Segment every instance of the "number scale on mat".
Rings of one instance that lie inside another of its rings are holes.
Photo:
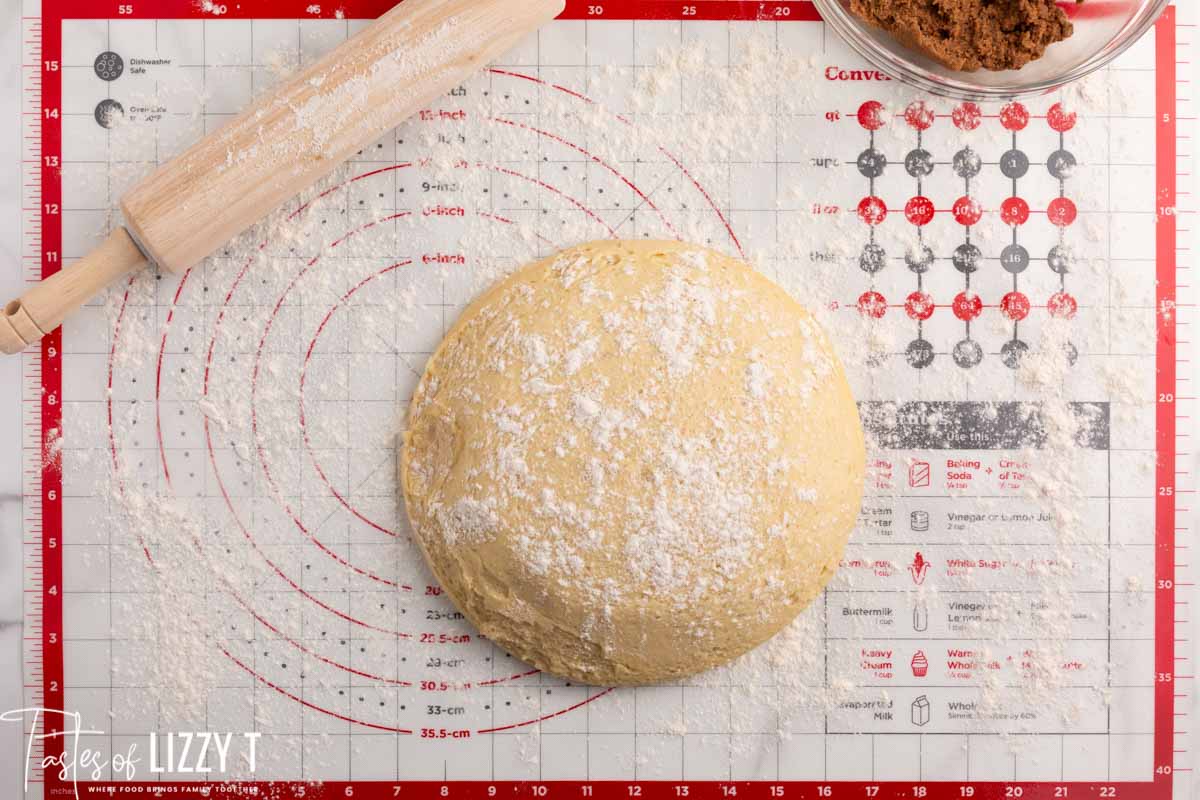
[[[66,753],[94,752],[99,771],[37,766],[64,751],[64,738],[32,738],[29,797],[70,794],[72,779],[184,792],[256,791],[278,797],[512,796],[615,797],[1163,798],[1190,792],[1192,679],[1190,497],[1174,486],[1189,470],[1193,392],[1186,375],[1192,290],[1176,256],[1192,236],[1193,213],[1175,180],[1191,172],[1192,84],[1176,80],[1176,62],[1191,60],[1194,9],[1172,7],[1146,38],[1082,91],[994,107],[915,96],[865,65],[827,31],[807,2],[569,3],[565,16],[364,152],[329,180],[182,277],[137,275],[23,355],[26,706],[73,712],[92,733],[66,741]],[[580,239],[679,235],[748,258],[811,305],[839,345],[874,440],[863,514],[836,579],[781,643],[686,684],[630,689],[573,686],[538,673],[478,637],[427,574],[396,507],[392,434],[426,357],[467,301],[502,270]],[[26,4],[23,33],[23,274],[32,283],[79,257],[111,227],[120,190],[385,9],[382,3],[52,2]],[[1080,536],[1064,542],[1054,508],[1035,499],[1054,439],[1051,404],[1021,379],[1022,370],[1051,347],[1068,363],[1058,413],[1091,421],[1058,460],[1076,489]],[[151,737],[161,765],[171,732],[234,733],[227,772],[149,771]],[[77,723],[55,712],[24,718],[28,733],[61,733]],[[740,84],[747,95],[717,109],[708,102]],[[252,772],[243,733],[256,734]]]

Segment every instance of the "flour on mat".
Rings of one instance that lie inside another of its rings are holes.
[[[507,84],[483,74],[458,101],[466,121],[437,119],[403,127],[377,146],[387,153],[437,152],[396,179],[395,192],[369,192],[345,180],[363,169],[350,165],[289,205],[192,271],[170,327],[149,303],[169,304],[177,279],[141,274],[103,301],[110,331],[121,328],[113,356],[115,455],[96,450],[67,469],[100,473],[95,493],[110,500],[113,549],[153,564],[135,569],[143,593],[115,601],[158,646],[149,692],[185,713],[201,710],[211,693],[243,665],[295,671],[308,659],[254,618],[260,602],[293,575],[335,609],[348,602],[353,544],[297,525],[292,518],[336,513],[340,500],[327,491],[316,501],[303,496],[317,478],[302,461],[306,445],[332,463],[339,454],[387,451],[408,393],[380,395],[389,410],[359,424],[335,412],[360,388],[348,337],[364,337],[395,359],[396,379],[412,388],[428,353],[465,302],[527,260],[596,235],[601,224],[623,237],[683,238],[730,250],[730,241],[695,188],[666,158],[693,167],[717,208],[729,209],[722,171],[731,159],[765,166],[776,161],[777,141],[754,132],[773,129],[775,115],[811,116],[829,104],[795,87],[820,81],[815,59],[779,50],[766,26],[722,51],[697,43],[665,46],[646,67],[594,70],[587,79],[589,94],[622,102],[619,110],[539,86],[530,116]],[[1014,692],[1069,721],[1077,710],[1062,698],[1064,647],[1078,610],[1069,580],[1086,524],[1075,443],[1096,420],[1068,404],[1078,372],[1067,356],[1067,337],[1082,352],[1103,352],[1102,330],[1082,330],[1077,319],[1068,325],[1048,324],[1012,379],[1047,440],[1014,456],[1029,464],[1028,498],[1051,518],[1057,543],[1050,563],[1033,566],[1045,612],[1026,667],[981,687],[980,707],[995,710]],[[772,210],[788,213],[773,246],[750,251],[748,259],[799,297],[821,320],[859,387],[901,402],[911,387],[888,382],[895,369],[908,374],[895,328],[845,309],[862,287],[856,265],[864,227],[853,213],[812,213],[849,173],[808,168],[774,197]],[[740,685],[778,705],[777,734],[786,740],[800,721],[863,695],[850,677],[815,685],[803,677],[821,673],[823,612],[818,601],[788,630],[738,662],[695,681],[702,686]],[[401,267],[376,278],[387,290],[349,296],[364,271],[341,269],[349,261],[385,268],[379,253],[417,253],[429,217],[457,211],[426,206],[411,192],[422,183],[451,185],[480,206],[453,218],[458,240],[422,248],[462,256],[420,265],[428,282]],[[568,180],[601,220],[546,192],[509,210],[500,171],[516,154],[533,172],[558,169],[549,152],[582,162]],[[666,300],[655,341],[673,371],[687,372],[694,354],[687,326],[704,318],[711,298],[681,294]],[[367,111],[371,86],[365,81],[291,110],[318,152],[334,147],[330,115]],[[1116,427],[1152,398],[1143,377],[1125,361],[1100,359],[1091,368]],[[377,578],[398,583],[420,560],[396,509],[377,504],[378,522],[398,531],[368,556]],[[587,394],[577,393],[564,406],[599,441],[610,441],[637,418],[615,418]],[[1102,73],[1065,91],[1060,100],[1082,117],[1124,102]],[[153,448],[157,413],[178,412],[188,448],[172,446],[163,457],[172,472],[168,482]],[[922,396],[995,396],[968,372],[929,377]],[[294,606],[270,620],[299,642],[325,637],[317,647],[351,636],[344,626],[314,632]],[[165,335],[173,368],[161,406],[125,376],[152,374]],[[592,340],[584,336],[570,352],[550,354],[529,335],[519,345],[532,366],[560,357],[578,368],[590,358]],[[576,558],[531,539],[528,557],[536,569],[572,572]],[[721,499],[719,483],[699,456],[678,459],[699,492]],[[907,231],[895,252],[951,251],[959,234],[932,233],[919,242]],[[675,585],[670,566],[655,559],[664,543],[648,539],[633,556],[666,586]],[[417,55],[379,66],[390,80],[418,72],[439,41],[433,34]],[[251,151],[229,153],[229,168],[248,158],[293,159],[300,153],[290,144],[264,142]],[[409,597],[392,591],[377,629],[354,631],[383,642]],[[302,347],[326,308],[354,309],[354,333],[334,316],[311,352]],[[446,508],[468,537],[487,527],[488,508]],[[1077,243],[1080,264],[1108,276],[1097,234]],[[741,377],[751,395],[769,391],[776,376],[753,361]],[[203,442],[212,440],[235,514],[221,504]],[[135,145],[156,134],[152,126],[126,122],[112,132],[113,140]],[[1153,337],[1153,320],[1126,310],[1112,324]],[[1013,621],[1021,610],[1019,596],[996,592],[993,613]],[[268,72],[280,79],[297,67],[283,51],[265,59]],[[897,89],[885,114],[894,133],[910,98]],[[273,569],[278,541],[301,542],[304,553]],[[913,594],[934,613],[951,601],[924,586]],[[579,151],[530,131],[577,131]],[[337,692],[342,685],[317,674],[306,676],[311,689]],[[652,534],[670,541],[684,534],[665,517]],[[744,498],[724,498],[724,521],[735,523]],[[827,153],[813,142],[791,156],[800,163]],[[538,756],[536,725],[520,745],[530,760]],[[636,174],[643,196],[620,183],[617,171]],[[976,140],[981,151],[1004,133],[981,129]],[[1114,294],[1127,297],[1140,287],[1111,278]],[[682,717],[668,723],[668,735],[689,733]],[[531,393],[556,391],[530,374]],[[884,412],[872,422],[884,428],[900,424]],[[537,712],[536,689],[517,700]],[[969,656],[982,662],[993,656],[990,644]],[[273,300],[291,285],[294,295],[276,308]],[[345,480],[361,465],[336,463]],[[127,181],[138,166],[113,165]],[[395,490],[391,476],[378,482],[381,493]],[[682,102],[681,84],[701,88]],[[603,485],[602,464],[587,479]],[[888,455],[877,445],[869,464]],[[306,428],[298,421],[303,390]],[[374,588],[389,585],[353,574]],[[227,294],[237,299],[219,313]]]

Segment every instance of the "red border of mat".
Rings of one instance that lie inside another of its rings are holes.
[[[316,800],[339,798],[549,797],[612,798],[833,798],[957,800],[1072,800],[1098,798],[1171,800],[1174,735],[1175,615],[1174,572],[1175,568],[1176,318],[1176,119],[1175,9],[1170,6],[1156,24],[1156,215],[1157,325],[1156,500],[1155,689],[1154,780],[1145,782],[1064,782],[668,781],[493,781],[215,782],[106,782],[78,784],[80,797],[133,791],[143,796],[205,797],[262,796]],[[62,52],[61,21],[72,18],[330,18],[337,7],[348,18],[376,17],[392,5],[391,0],[346,0],[311,14],[307,0],[265,0],[244,6],[231,2],[221,16],[205,12],[192,0],[155,0],[147,3],[82,0],[44,0],[42,54],[42,276],[58,271],[61,248],[61,176],[57,167],[46,166],[46,156],[61,154],[61,72],[55,68]],[[51,446],[61,428],[61,328],[41,340],[43,469],[41,475],[42,525],[42,689],[46,708],[63,709],[61,456]],[[570,0],[562,18],[725,20],[820,20],[811,2],[746,2],[742,0],[703,0],[693,3],[628,0],[601,0],[591,3]],[[46,774],[45,796],[72,796],[72,784]],[[62,731],[60,720],[45,719],[45,734]],[[61,753],[61,740],[51,740],[45,754]]]

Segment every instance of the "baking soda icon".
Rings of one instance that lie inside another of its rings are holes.
[[[928,662],[927,658],[922,650],[917,650],[914,654],[910,662],[912,673],[914,677],[926,677],[928,670]]]
[[[931,474],[930,463],[923,461],[915,461],[910,464],[909,468],[908,479],[910,488],[918,488],[929,487]]]
[[[914,725],[919,726],[924,726],[929,722],[930,716],[930,703],[925,695],[919,695],[913,702],[911,706],[911,720]]]

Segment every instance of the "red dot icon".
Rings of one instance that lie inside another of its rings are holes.
[[[935,210],[933,202],[929,198],[922,196],[915,196],[908,200],[905,206],[904,213],[906,218],[912,225],[923,226],[929,223],[933,218]]]
[[[961,130],[967,131],[976,129],[980,125],[982,114],[980,107],[976,104],[972,102],[963,102],[952,111],[952,120],[954,125]]]
[[[1047,309],[1051,316],[1058,318],[1068,319],[1074,316],[1077,311],[1078,307],[1077,301],[1068,293],[1061,291],[1052,295],[1047,302]]]
[[[886,300],[879,292],[869,291],[864,293],[858,298],[857,305],[860,312],[867,316],[878,319],[883,317],[887,310],[887,305]]]
[[[887,213],[887,209],[885,204],[881,198],[874,196],[869,196],[862,199],[858,205],[857,210],[858,215],[862,221],[869,225],[876,225],[882,222],[886,217]]]
[[[969,196],[964,196],[956,200],[952,207],[952,212],[956,221],[963,226],[970,226],[978,223],[982,216],[982,209],[977,200]]]
[[[981,298],[976,294],[964,291],[956,295],[952,303],[952,309],[955,316],[961,320],[966,321],[970,321],[976,318],[980,315],[983,306]]]
[[[857,112],[857,118],[860,125],[865,129],[873,131],[882,128],[885,123],[883,112],[883,106],[880,102],[871,100],[863,103],[859,108]]]
[[[1047,111],[1047,122],[1052,129],[1060,133],[1065,132],[1073,128],[1076,122],[1077,117],[1075,112],[1066,110],[1061,103],[1056,103]]]
[[[1063,197],[1058,197],[1051,201],[1047,208],[1047,214],[1052,224],[1061,227],[1065,227],[1071,224],[1075,221],[1077,214],[1077,209],[1074,203],[1069,198]]]
[[[1004,223],[1013,226],[1024,224],[1028,219],[1030,210],[1027,202],[1021,198],[1017,197],[1009,197],[1004,200],[1001,206],[1000,213],[1001,218]]]
[[[1015,321],[1019,321],[1026,318],[1030,310],[1030,302],[1026,295],[1017,291],[1013,291],[1004,295],[1000,304],[1003,315],[1010,320]]]
[[[920,291],[915,291],[906,297],[905,306],[905,311],[910,318],[923,321],[929,319],[932,315],[935,308],[935,304],[933,298],[927,293]]]
[[[926,130],[932,126],[935,116],[933,110],[926,105],[924,101],[917,100],[908,105],[904,113],[904,119],[913,128],[919,130]]]
[[[1011,131],[1019,131],[1023,129],[1027,126],[1030,116],[1028,111],[1020,102],[1012,102],[1005,105],[1000,112],[1000,119],[1004,128]]]

